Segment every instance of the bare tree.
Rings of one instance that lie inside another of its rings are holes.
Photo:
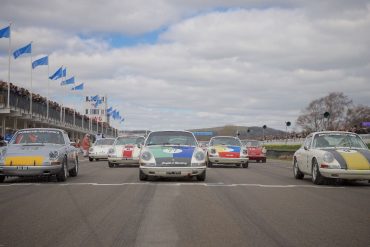
[[[301,126],[304,131],[310,132],[324,129],[331,130],[337,130],[345,127],[347,119],[347,113],[352,106],[352,100],[350,99],[342,93],[337,92],[333,92],[328,95],[322,98],[317,99],[312,101],[308,106],[297,119],[297,125]],[[330,116],[326,119],[324,119],[324,112],[329,112]]]
[[[370,108],[369,106],[359,105],[349,109],[348,108],[346,123],[346,128],[349,129],[355,126],[360,127],[361,127],[362,122],[370,122]]]

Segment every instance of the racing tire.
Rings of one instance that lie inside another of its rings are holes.
[[[248,168],[249,164],[249,162],[246,162],[242,164],[243,169],[244,168]]]
[[[261,161],[258,159],[257,158],[256,163],[259,163]]]
[[[315,158],[312,163],[312,182],[317,185],[321,185],[322,184],[326,181],[325,177],[322,176],[319,170],[319,167],[317,162]]]
[[[79,165],[78,158],[76,158],[75,163],[75,167],[73,169],[69,170],[69,176],[74,177],[76,177],[78,174],[79,169]]]
[[[206,170],[203,170],[205,171],[201,174],[196,176],[196,179],[199,181],[205,181],[206,177]]]
[[[210,168],[214,167],[213,166],[212,162],[208,161],[207,164],[208,167]]]
[[[109,168],[113,168],[114,166],[114,164],[110,162],[108,162],[108,164]]]
[[[93,162],[94,159],[90,157],[89,156],[89,161],[92,162]]]
[[[58,182],[65,182],[67,180],[68,172],[67,163],[65,158],[63,161],[62,167],[59,173],[57,175],[56,173],[56,178]]]
[[[0,176],[0,183],[3,183],[5,179],[5,176]]]
[[[148,179],[148,177],[145,173],[144,175],[144,171],[143,173],[140,169],[139,172],[139,180],[142,181],[147,181]]]
[[[293,170],[293,174],[296,180],[297,179],[303,179],[304,177],[304,175],[300,170],[298,166],[297,160],[295,159],[294,158]]]
[[[266,158],[264,158],[263,160],[262,158],[262,163],[266,163]]]

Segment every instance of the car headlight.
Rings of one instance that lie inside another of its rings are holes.
[[[54,160],[58,159],[59,155],[59,152],[57,151],[50,151],[49,154],[49,158],[50,160]]]
[[[197,151],[199,152],[196,152],[194,156],[197,161],[203,161],[205,158],[205,156],[203,152]]]
[[[150,161],[152,157],[152,154],[150,152],[146,151],[141,154],[141,159],[144,161]]]
[[[210,151],[211,154],[216,154],[216,149],[212,148]]]
[[[334,157],[330,152],[326,152],[323,156],[323,161],[327,163],[330,163],[334,161]]]
[[[265,154],[266,154],[267,151],[265,147],[262,148],[262,153]]]

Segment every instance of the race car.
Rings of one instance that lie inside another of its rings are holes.
[[[49,128],[34,128],[30,129],[23,129],[16,132],[7,146],[0,149],[0,182],[4,181],[5,177],[20,176],[50,176],[55,175],[57,180],[62,182],[67,180],[68,175],[72,177],[77,176],[79,169],[77,149],[71,145],[71,143],[67,134],[64,130]]]
[[[322,184],[331,179],[356,180],[368,180],[370,183],[370,151],[361,138],[361,137],[354,133],[349,132],[329,131],[322,132],[315,132],[307,136],[304,143],[300,149],[296,151],[293,157],[293,174],[296,179],[303,179],[305,175],[311,175],[313,184]]]
[[[120,136],[115,139],[113,146],[109,149],[108,156],[108,167],[112,168],[121,164],[130,165],[132,164],[137,165],[139,164],[139,158],[141,147],[144,141],[144,136]]]
[[[238,167],[242,166],[244,168],[248,168],[248,153],[246,148],[242,146],[241,142],[238,138],[230,136],[215,136],[217,137],[212,137],[209,143],[207,153],[207,161],[208,167],[212,167],[213,164],[234,165]]]
[[[248,155],[249,161],[254,160],[258,163],[260,161],[264,163],[266,162],[266,148],[265,148],[262,146],[260,141],[254,140],[243,140],[242,143],[245,148],[247,148]]]
[[[192,132],[185,131],[154,131],[149,134],[142,149],[140,157],[140,165],[139,178],[141,181],[149,179],[151,177],[195,177],[200,181],[204,181],[206,177],[205,152],[199,146]]]
[[[115,140],[114,138],[105,138],[101,139],[97,139],[93,145],[88,151],[89,162],[90,161],[91,163],[94,159],[97,161],[100,159],[108,159],[108,153],[109,151],[112,147]]]

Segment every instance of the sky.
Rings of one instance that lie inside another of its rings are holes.
[[[56,81],[51,83],[50,98],[83,111],[83,95],[107,95],[109,105],[120,111],[125,120],[121,125],[113,120],[112,125],[124,130],[145,129],[156,130],[201,128],[227,125],[262,126],[285,130],[285,121],[291,121],[296,130],[295,121],[305,107],[313,100],[327,95],[331,92],[342,92],[353,100],[355,104],[370,105],[370,2],[365,0],[320,0],[316,1],[284,0],[154,0],[66,0],[62,1],[22,0],[2,0],[0,11],[0,28],[12,23],[12,51],[33,41],[33,59],[49,54],[50,74],[62,65],[66,66],[69,76],[75,76],[77,82],[85,83],[85,90],[80,94],[72,95],[68,89],[64,90]],[[30,59],[28,55],[11,61],[11,81],[26,88],[30,88]],[[33,71],[33,92],[47,95],[47,69],[45,65]],[[0,39],[0,79],[7,81],[8,61],[8,39]]]

